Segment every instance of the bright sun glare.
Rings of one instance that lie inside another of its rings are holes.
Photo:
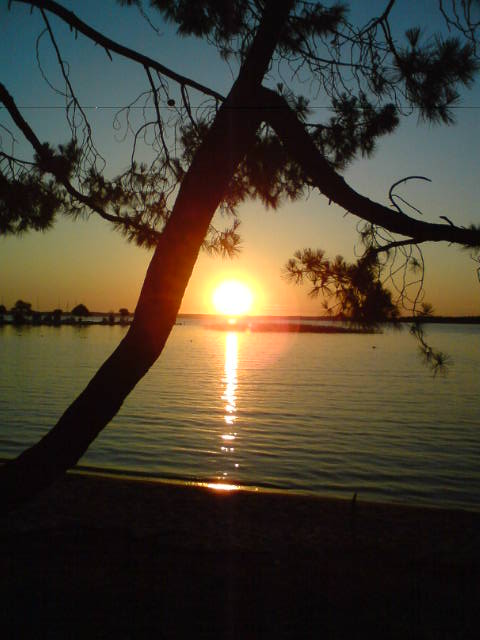
[[[221,283],[215,290],[213,294],[213,303],[218,313],[231,316],[236,316],[246,314],[251,308],[253,301],[253,295],[250,289],[244,284],[234,280]]]

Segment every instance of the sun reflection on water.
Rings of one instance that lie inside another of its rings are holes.
[[[236,332],[229,332],[226,334],[225,355],[225,368],[224,366],[225,375],[223,379],[225,386],[224,392],[221,399],[226,402],[224,409],[225,409],[224,420],[227,425],[233,425],[236,419],[236,399],[237,377],[238,355],[238,337]],[[236,433],[229,432],[222,435],[222,440],[234,440]]]
[[[238,344],[238,334],[235,332],[228,332],[225,336],[225,358],[224,375],[222,379],[224,386],[224,390],[221,398],[224,403],[224,430],[220,437],[222,441],[222,445],[220,448],[224,456],[231,458],[236,448],[232,446],[237,438],[237,433],[234,429],[235,422],[237,419],[237,393]],[[222,485],[227,486],[225,482],[226,478],[229,474],[228,470],[221,473]],[[230,460],[234,469],[238,469],[239,464]]]
[[[230,484],[226,483],[208,483],[206,484],[207,488],[217,491],[235,491],[240,489],[239,485]]]

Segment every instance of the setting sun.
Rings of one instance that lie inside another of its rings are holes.
[[[249,311],[253,302],[253,295],[249,287],[239,281],[231,280],[222,283],[216,288],[213,294],[213,303],[217,312],[225,315],[234,316],[243,315]]]

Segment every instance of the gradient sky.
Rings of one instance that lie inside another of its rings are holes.
[[[92,216],[88,221],[59,220],[54,229],[46,233],[30,233],[20,237],[0,238],[0,302],[10,307],[19,298],[30,301],[35,308],[48,309],[59,306],[68,310],[81,301],[94,310],[134,309],[150,256],[149,252],[130,245],[105,222]],[[236,277],[251,285],[255,295],[254,314],[321,314],[321,301],[308,299],[306,290],[286,283],[281,277],[282,267],[295,250],[305,247],[322,247],[331,258],[339,253],[352,260],[358,240],[355,219],[313,192],[306,201],[285,205],[275,212],[265,210],[259,202],[246,202],[241,208],[243,251],[238,259],[224,260],[201,254],[180,309],[186,313],[212,313],[211,295],[216,285],[226,278]],[[478,204],[480,200],[480,90],[478,86],[464,94],[454,128],[419,125],[415,114],[403,122],[397,133],[381,140],[374,158],[356,161],[344,175],[349,183],[362,193],[385,204],[390,184],[407,175],[427,175],[433,183],[413,182],[401,192],[420,208],[429,222],[445,214],[458,225],[479,224]],[[143,70],[115,56],[112,64],[103,51],[79,35],[78,39],[52,17],[51,22],[61,47],[63,57],[70,62],[73,81],[82,103],[93,108],[87,110],[104,155],[108,158],[112,174],[127,166],[129,146],[115,141],[112,120],[117,107],[125,105],[147,88]],[[43,25],[38,12],[14,3],[9,13],[6,0],[0,1],[0,77],[41,140],[57,144],[68,139],[63,121],[62,98],[48,91],[35,63],[35,40]],[[232,77],[227,65],[221,61],[214,50],[193,39],[179,41],[171,26],[162,25],[156,13],[151,17],[160,28],[160,38],[133,9],[120,9],[115,3],[88,1],[62,3],[98,30],[219,91],[227,94]],[[424,247],[426,298],[439,314],[480,314],[480,288],[475,263],[468,252],[452,247],[431,244]],[[420,24],[435,28],[433,0],[399,0],[394,15],[400,28]],[[46,39],[39,51],[52,80],[60,82]],[[17,133],[19,154],[28,157],[28,148]],[[385,1],[364,3],[372,12],[385,6]],[[320,110],[327,103],[319,96],[311,105]],[[9,126],[8,116],[1,110],[0,123]]]

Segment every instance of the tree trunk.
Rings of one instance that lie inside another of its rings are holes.
[[[150,263],[130,329],[118,347],[102,366],[81,394],[66,411],[52,430],[36,444],[0,469],[0,494],[4,510],[10,509],[36,494],[74,465],[101,431],[117,413],[126,397],[158,358],[172,329],[201,246],[214,213],[224,196],[237,166],[253,143],[261,118],[252,98],[268,67],[281,31],[294,0],[269,0],[251,48],[228,97],[220,109],[205,141],[197,152],[183,181],[172,213]]]

